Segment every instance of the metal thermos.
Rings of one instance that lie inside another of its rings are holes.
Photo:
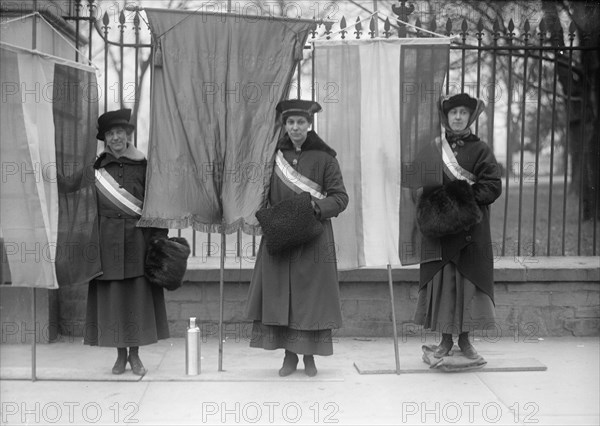
[[[201,368],[201,349],[200,345],[201,341],[200,336],[200,330],[196,323],[196,318],[191,316],[186,335],[186,375],[196,375],[200,374]]]

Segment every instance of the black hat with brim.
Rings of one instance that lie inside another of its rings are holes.
[[[312,120],[313,115],[321,111],[322,109],[319,103],[314,101],[298,99],[293,99],[291,100],[285,100],[278,103],[276,107],[276,111],[281,114],[282,120],[284,121],[290,116],[296,115],[305,117]]]
[[[477,108],[477,100],[471,97],[465,93],[461,93],[451,97],[443,102],[442,106],[443,112],[446,116],[451,109],[461,106],[468,108],[472,112]]]
[[[110,111],[103,114],[98,118],[98,128],[97,139],[104,141],[106,132],[115,127],[122,127],[130,131],[134,130],[135,126],[130,122],[131,113],[131,109],[122,109],[114,111]]]

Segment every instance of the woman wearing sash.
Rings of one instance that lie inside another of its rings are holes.
[[[318,374],[313,355],[327,356],[333,353],[332,330],[341,327],[341,313],[334,239],[331,220],[344,210],[348,203],[348,198],[335,152],[313,130],[308,131],[313,119],[313,114],[321,110],[319,103],[302,100],[287,100],[279,103],[276,108],[282,119],[286,133],[278,142],[268,201],[271,206],[302,192],[310,192],[315,216],[323,223],[324,231],[311,241],[276,254],[270,254],[262,237],[249,292],[246,317],[254,321],[250,346],[270,350],[285,349],[283,365],[279,372],[279,376],[286,376],[295,372],[299,359],[298,354],[303,354],[304,373],[311,377]]]
[[[130,109],[123,109],[105,113],[98,118],[98,139],[105,142],[105,149],[99,156],[94,164],[98,211],[99,247],[103,274],[89,283],[84,339],[84,344],[117,348],[117,359],[112,370],[113,374],[124,374],[128,361],[134,374],[143,376],[146,371],[138,354],[139,346],[148,345],[169,337],[169,333],[163,289],[148,282],[144,275],[144,266],[146,251],[151,238],[167,238],[167,229],[136,227],[144,200],[147,162],[143,153],[137,150],[131,142],[134,126],[130,122]]]
[[[489,206],[500,196],[502,187],[500,169],[490,147],[471,132],[470,127],[486,106],[482,102],[463,93],[451,97],[441,98],[439,106],[441,119],[445,134],[418,155],[419,160],[426,164],[442,157],[443,175],[443,189],[464,198],[460,202],[470,203],[471,209],[461,208],[461,216],[453,219],[443,217],[434,219],[428,210],[416,213],[423,220],[419,223],[424,234],[424,229],[451,229],[453,224],[445,221],[461,222],[473,213],[474,224],[459,227],[458,231],[438,236],[442,259],[420,263],[420,289],[414,322],[428,329],[442,332],[442,341],[433,354],[438,358],[448,355],[453,346],[453,334],[458,336],[458,346],[466,357],[476,360],[479,356],[469,339],[469,331],[482,330],[494,326],[493,253],[491,239]],[[440,187],[424,187],[419,209],[430,206],[430,210],[438,208],[432,194]],[[434,220],[439,223],[427,223]]]

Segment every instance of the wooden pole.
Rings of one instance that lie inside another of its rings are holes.
[[[36,315],[36,288],[32,286],[31,290],[32,302],[32,314],[33,334],[31,350],[32,350],[31,359],[31,379],[34,383],[36,380],[36,347],[37,331],[36,320],[37,322]]]
[[[223,322],[224,300],[224,273],[225,251],[225,233],[222,229],[221,233],[220,276],[219,290],[220,294],[219,332],[219,343],[218,366],[218,370],[219,372],[223,371],[222,365],[223,351]]]
[[[32,286],[31,290],[32,310],[32,322],[34,331],[33,336],[31,349],[32,353],[31,360],[31,375],[32,381],[36,381],[36,329],[37,331],[36,322],[37,321],[36,314],[36,288]],[[38,4],[37,0],[34,0],[34,14],[32,17],[32,50],[37,50],[37,18]]]
[[[387,265],[388,275],[388,280],[390,293],[392,316],[393,326],[394,346],[395,356],[396,370],[396,374],[400,374],[400,367],[398,347],[398,341],[396,321],[394,296],[392,276],[391,269],[391,265],[389,264]]]

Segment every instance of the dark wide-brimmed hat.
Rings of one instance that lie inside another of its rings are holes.
[[[463,106],[469,109],[473,113],[477,106],[477,99],[471,97],[465,93],[460,93],[449,98],[442,103],[443,114],[447,115],[450,110],[459,106]]]
[[[313,115],[321,111],[322,109],[319,103],[314,101],[298,99],[293,99],[291,100],[286,100],[279,102],[276,107],[276,111],[281,114],[282,119],[284,122],[290,116],[297,115],[306,117],[307,119],[312,120]]]
[[[110,111],[103,114],[98,118],[98,128],[97,139],[104,141],[105,139],[105,133],[114,127],[122,127],[130,131],[134,130],[135,126],[130,122],[131,113],[131,109],[121,109],[114,111]]]

